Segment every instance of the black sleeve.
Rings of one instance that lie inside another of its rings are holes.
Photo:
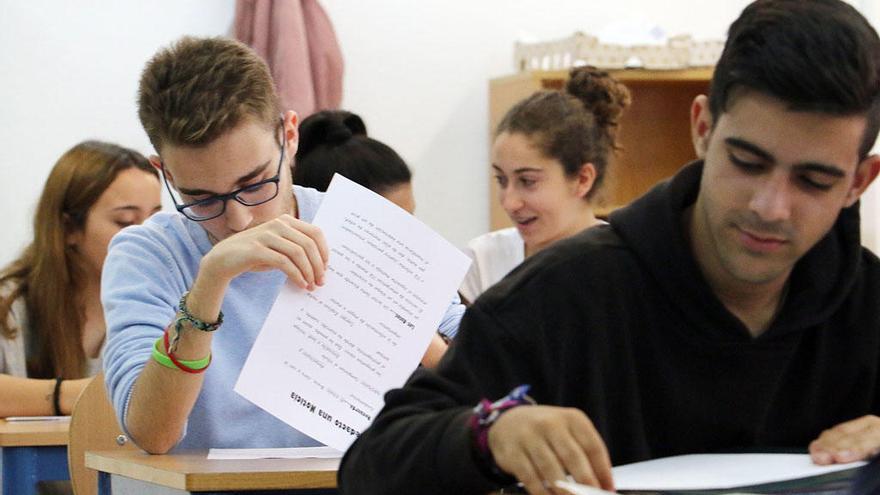
[[[374,422],[356,441],[344,456],[339,473],[340,493],[361,495],[374,494],[483,494],[499,488],[498,481],[478,465],[472,450],[467,421],[473,408],[481,398],[498,399],[520,384],[528,383],[536,387],[539,375],[533,371],[541,368],[534,357],[542,354],[516,338],[477,303],[468,309],[462,321],[458,336],[435,371],[419,369],[403,388],[390,391],[385,398],[386,404]]]

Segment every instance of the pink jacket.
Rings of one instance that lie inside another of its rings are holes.
[[[250,46],[268,62],[284,108],[296,110],[301,120],[317,110],[338,108],[342,98],[343,58],[330,19],[316,0],[237,0],[234,29],[235,37]]]

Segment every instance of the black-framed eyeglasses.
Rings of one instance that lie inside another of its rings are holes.
[[[163,162],[161,169],[163,180],[177,210],[189,219],[198,222],[206,221],[221,216],[225,211],[227,201],[234,200],[245,206],[256,206],[270,201],[276,197],[278,193],[281,174],[285,153],[283,136],[280,143],[281,151],[277,171],[275,176],[241,188],[225,194],[218,194],[187,204],[179,204],[173,193],[164,171],[165,166]]]

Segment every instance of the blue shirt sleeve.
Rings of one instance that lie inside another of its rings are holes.
[[[116,235],[110,244],[102,272],[102,300],[107,328],[107,340],[104,356],[105,381],[109,396],[122,429],[128,434],[127,426],[125,422],[129,400],[135,383],[151,355],[153,345],[162,335],[166,326],[173,320],[180,295],[187,289],[191,281],[179,256],[174,256],[166,244],[156,241],[160,236],[151,235],[151,229],[163,227],[154,225],[128,228]]]
[[[441,320],[438,330],[439,332],[450,339],[454,339],[458,332],[460,323],[466,308],[462,303],[457,292]]]

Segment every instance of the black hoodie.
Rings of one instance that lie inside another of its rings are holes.
[[[531,384],[531,395],[541,404],[580,408],[590,417],[605,441],[614,465],[679,454],[751,449],[804,448],[825,429],[866,414],[880,414],[880,265],[874,255],[860,246],[858,206],[843,210],[832,230],[794,266],[785,303],[769,329],[756,338],[717,299],[696,265],[682,230],[682,214],[696,199],[703,165],[696,162],[610,218],[610,225],[591,228],[530,258],[468,308],[456,340],[437,371],[417,371],[404,388],[387,393],[385,409],[345,455],[338,480],[343,494],[403,493],[486,493],[498,485],[474,460],[466,420],[479,398],[497,399],[521,383]]]

